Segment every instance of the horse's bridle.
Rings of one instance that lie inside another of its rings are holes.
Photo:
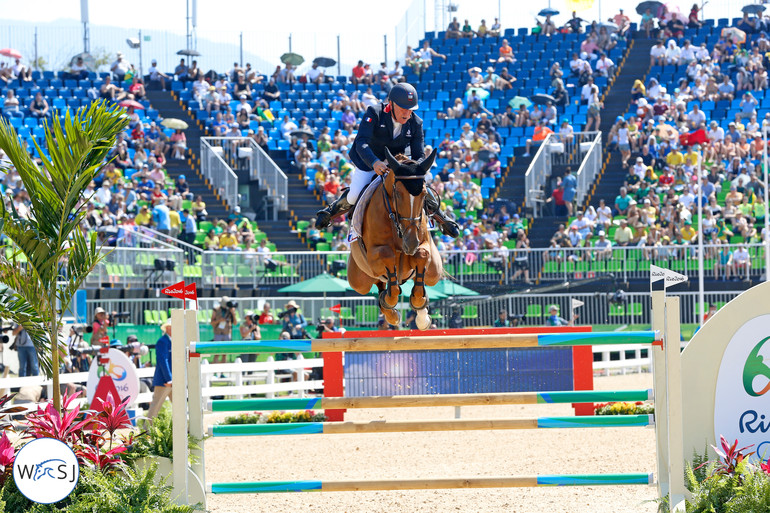
[[[382,176],[382,191],[383,197],[389,217],[393,224],[399,239],[403,239],[404,228],[402,228],[401,221],[407,221],[410,223],[416,223],[422,220],[423,210],[421,207],[419,217],[402,217],[398,212],[398,208],[396,190],[396,182],[399,180],[425,180],[425,174],[421,175],[397,177],[394,180],[392,193],[394,209],[391,207],[388,195],[385,191],[385,183],[384,179],[387,174]],[[415,215],[413,211],[411,215]]]

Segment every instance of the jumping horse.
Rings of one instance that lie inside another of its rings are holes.
[[[411,278],[414,284],[410,298],[410,306],[417,312],[416,323],[420,331],[430,327],[431,321],[427,308],[428,302],[425,286],[435,285],[443,275],[443,267],[441,258],[429,232],[428,219],[423,207],[426,191],[425,176],[436,158],[435,149],[423,162],[418,163],[401,154],[395,157],[386,149],[389,170],[383,177],[365,208],[361,235],[352,245],[348,268],[348,280],[351,287],[361,294],[368,294],[375,282],[379,291],[379,306],[387,322],[396,326],[400,321],[400,316],[396,308],[401,291],[400,286]]]

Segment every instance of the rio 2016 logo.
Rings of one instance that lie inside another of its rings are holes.
[[[48,504],[58,502],[67,497],[75,487],[79,478],[79,468],[77,459],[71,448],[59,440],[47,438],[41,438],[29,442],[21,448],[15,459],[13,467],[13,476],[16,486],[23,495],[33,502]]]
[[[770,391],[770,367],[764,363],[764,357],[759,355],[759,353],[763,346],[770,338],[766,337],[755,346],[750,353],[744,365],[742,377],[744,390],[752,397],[759,397]],[[757,391],[754,387],[754,379],[758,376],[763,376],[768,380],[764,387]]]

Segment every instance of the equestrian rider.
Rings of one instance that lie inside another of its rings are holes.
[[[362,192],[374,178],[375,174],[382,176],[388,169],[385,151],[386,146],[393,155],[405,153],[406,147],[410,148],[410,158],[418,163],[425,158],[422,119],[412,112],[418,108],[417,93],[414,87],[407,83],[400,83],[393,86],[388,96],[388,102],[369,107],[363,117],[349,155],[355,169],[352,176],[351,185],[334,203],[317,212],[316,226],[322,229],[328,226],[333,218],[346,213],[351,210]],[[453,220],[446,218],[439,208],[440,201],[435,192],[427,186],[424,204],[426,213],[438,223],[443,234],[456,238],[459,234],[459,226]]]

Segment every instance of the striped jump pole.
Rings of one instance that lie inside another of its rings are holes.
[[[328,423],[318,422],[246,424],[219,425],[209,426],[209,435],[215,437],[239,436],[303,435],[326,434],[347,434],[370,433],[484,430],[570,428],[646,427],[654,425],[654,415],[616,415],[618,416],[556,417],[524,418],[516,419],[467,419],[398,421],[344,422],[332,422]]]
[[[226,483],[212,483],[207,486],[207,492],[217,494],[261,493],[366,491],[443,489],[566,486],[635,485],[654,485],[653,474],[639,473],[616,474],[541,475],[535,476],[463,478],[423,479],[406,480],[402,479],[345,481],[281,481]]]
[[[568,391],[471,394],[446,394],[380,397],[334,397],[219,400],[208,401],[207,411],[220,412],[287,410],[340,409],[459,406],[523,404],[588,403],[631,401],[646,401],[654,399],[652,390],[631,390],[627,391]]]
[[[549,347],[624,344],[652,344],[659,340],[659,334],[654,331],[637,331],[633,332],[522,334],[459,335],[379,338],[353,338],[297,340],[190,342],[190,352],[202,355],[209,354],[233,354],[299,352],[337,352],[398,351],[450,349],[479,349]]]

